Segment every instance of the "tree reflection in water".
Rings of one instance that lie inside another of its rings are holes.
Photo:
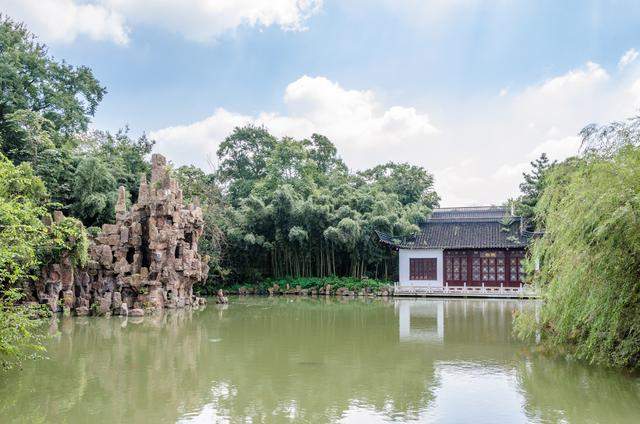
[[[448,422],[470,416],[477,422],[490,422],[497,416],[513,422],[536,421],[558,421],[581,422],[593,416],[600,421],[619,422],[640,412],[637,380],[611,371],[600,371],[554,359],[528,356],[526,347],[515,341],[511,333],[511,310],[534,306],[523,301],[487,300],[367,300],[250,297],[233,299],[231,305],[220,307],[212,305],[201,311],[175,311],[141,319],[107,318],[67,318],[53,321],[51,330],[56,333],[49,346],[50,360],[28,363],[23,370],[3,376],[5,383],[0,386],[0,422],[96,422],[169,423],[181,421],[280,422],[385,421],[436,420]]]

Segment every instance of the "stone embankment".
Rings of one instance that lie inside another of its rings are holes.
[[[204,230],[203,210],[196,204],[184,205],[182,192],[176,180],[170,177],[165,158],[155,153],[152,157],[151,183],[147,183],[145,175],[141,180],[137,202],[128,210],[126,204],[126,193],[124,187],[120,187],[115,211],[116,215],[115,224],[104,224],[100,234],[90,239],[89,262],[84,269],[75,269],[68,257],[62,257],[60,262],[46,266],[39,281],[31,283],[27,290],[27,300],[49,305],[53,312],[61,311],[78,315],[121,315],[140,316],[155,310],[204,304],[205,300],[194,295],[192,287],[196,283],[205,280],[208,272],[208,258],[200,256],[197,249],[198,241]],[[60,212],[54,214],[54,220],[59,221],[64,217]]]

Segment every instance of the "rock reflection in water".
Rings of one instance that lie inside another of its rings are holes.
[[[183,310],[142,318],[67,318],[54,321],[48,330],[56,334],[50,341],[49,360],[28,363],[22,371],[16,371],[2,377],[7,383],[0,384],[0,422],[136,423],[215,422],[372,422],[405,421],[452,422],[632,422],[640,413],[640,387],[636,378],[553,359],[528,355],[528,348],[514,340],[511,331],[512,310],[536,306],[532,302],[508,300],[362,299],[262,298],[234,298],[229,305],[210,306],[203,311]]]

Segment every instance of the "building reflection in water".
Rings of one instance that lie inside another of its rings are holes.
[[[446,338],[446,342],[478,342],[510,345],[513,340],[512,327],[512,320],[514,312],[527,308],[536,307],[532,301],[507,299],[396,299],[394,304],[398,322],[399,341],[404,342],[421,342],[431,344],[443,344]],[[477,346],[469,345],[475,353]]]
[[[395,303],[395,307],[398,314],[399,330],[399,337],[401,341],[420,341],[432,343],[442,343],[444,338],[444,301],[440,300],[434,300],[430,301],[420,300],[398,299]]]

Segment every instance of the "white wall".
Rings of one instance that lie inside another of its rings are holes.
[[[399,249],[399,284],[402,286],[422,286],[439,287],[443,286],[443,249]],[[410,280],[409,267],[410,258],[437,258],[437,280]]]

